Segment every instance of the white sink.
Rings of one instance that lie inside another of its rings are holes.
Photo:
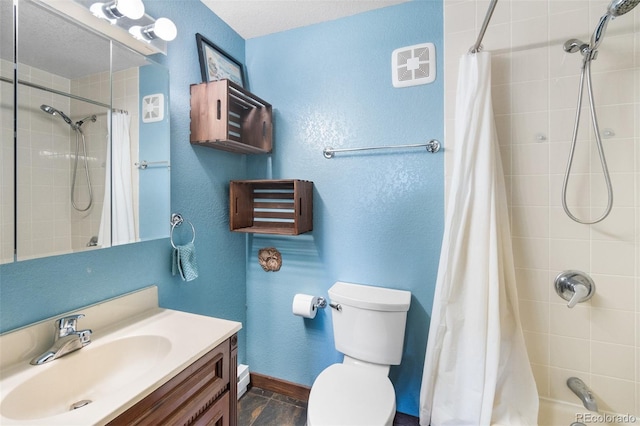
[[[168,381],[198,359],[240,330],[241,323],[157,307],[157,293],[153,287],[137,293],[72,312],[85,314],[78,327],[93,329],[92,342],[83,348],[58,359],[36,366],[29,364],[31,358],[42,353],[52,343],[54,318],[0,336],[0,425],[42,426],[103,425],[114,419]],[[144,300],[142,311],[131,307]],[[156,306],[147,306],[150,298]]]
[[[96,347],[89,346],[51,362],[50,368],[37,371],[35,366],[36,374],[13,389],[1,402],[0,411],[2,417],[19,420],[42,419],[70,411],[73,404],[82,405],[80,409],[107,396],[134,381],[156,366],[160,360],[168,354],[172,345],[166,337],[151,335],[142,335],[117,339]]]

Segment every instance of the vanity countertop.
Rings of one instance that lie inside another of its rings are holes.
[[[0,369],[0,425],[82,425],[107,423],[168,381],[185,368],[240,330],[241,323],[222,319],[156,307],[151,307],[137,314],[128,316],[114,324],[93,330],[91,345],[40,366],[34,366],[29,363],[33,350],[24,349],[24,358]],[[76,410],[70,410],[69,406],[83,400],[91,400],[88,404]],[[30,330],[27,326],[19,331],[28,335]],[[10,340],[1,341],[6,336],[0,336],[0,346]]]

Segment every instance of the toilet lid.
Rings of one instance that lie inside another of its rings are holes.
[[[386,375],[379,374],[358,366],[339,364],[334,364],[327,368],[316,378],[310,393],[307,414],[307,426],[362,426],[391,425],[395,414],[395,392],[392,384]]]

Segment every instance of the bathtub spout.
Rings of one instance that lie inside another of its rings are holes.
[[[597,403],[593,394],[584,382],[580,379],[576,377],[570,377],[567,381],[567,386],[579,397],[583,404],[588,410],[598,412]]]

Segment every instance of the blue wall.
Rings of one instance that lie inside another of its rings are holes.
[[[324,295],[336,279],[410,290],[412,294],[402,365],[390,371],[396,388],[399,411],[416,415],[426,339],[442,231],[443,211],[443,156],[417,151],[397,151],[336,156],[333,160],[325,160],[321,153],[324,146],[343,147],[414,143],[443,138],[443,88],[441,76],[431,85],[400,89],[391,87],[390,54],[399,47],[430,41],[437,45],[438,59],[442,59],[442,4],[438,1],[416,1],[331,22],[245,41],[197,0],[145,0],[149,15],[172,18],[178,28],[178,38],[169,44],[168,56],[153,58],[169,67],[171,75],[171,211],[181,213],[197,230],[196,244],[200,278],[187,284],[170,274],[170,244],[166,239],[0,266],[0,332],[152,284],[159,285],[161,306],[242,321],[245,327],[240,336],[240,359],[248,362],[253,371],[308,385],[324,367],[341,359],[334,347],[329,311],[322,312],[312,321],[292,316],[290,303],[296,292]],[[275,106],[275,147],[273,155],[249,158],[189,144],[189,84],[201,82],[194,33],[199,32],[236,58],[246,58],[250,89]],[[265,177],[314,180],[314,232],[295,237],[246,236],[228,231],[228,180]],[[276,246],[283,254],[283,267],[278,273],[265,273],[256,262],[258,248]]]
[[[416,1],[338,20],[248,40],[246,47],[247,70],[252,92],[273,104],[275,109],[275,149],[269,159],[251,157],[248,167],[255,178],[269,177],[306,179],[314,182],[314,231],[292,239],[256,235],[249,238],[247,273],[247,352],[250,370],[307,385],[328,365],[342,359],[333,347],[330,310],[321,311],[313,321],[291,315],[291,302],[296,292],[327,296],[327,289],[338,280],[410,290],[413,295],[409,316],[402,365],[391,370],[399,411],[417,415],[419,391],[443,224],[443,154],[430,155],[423,150],[402,150],[338,155],[329,161],[322,156],[322,149],[327,146],[338,148],[422,143],[432,138],[443,139],[443,82],[441,77],[432,84],[400,89],[393,88],[391,81],[391,52],[397,48],[425,42],[435,42],[439,60],[442,56],[442,3],[433,1]],[[264,272],[256,262],[257,250],[274,245],[283,253],[283,266],[279,272]],[[442,67],[438,66],[438,75],[443,76]]]

